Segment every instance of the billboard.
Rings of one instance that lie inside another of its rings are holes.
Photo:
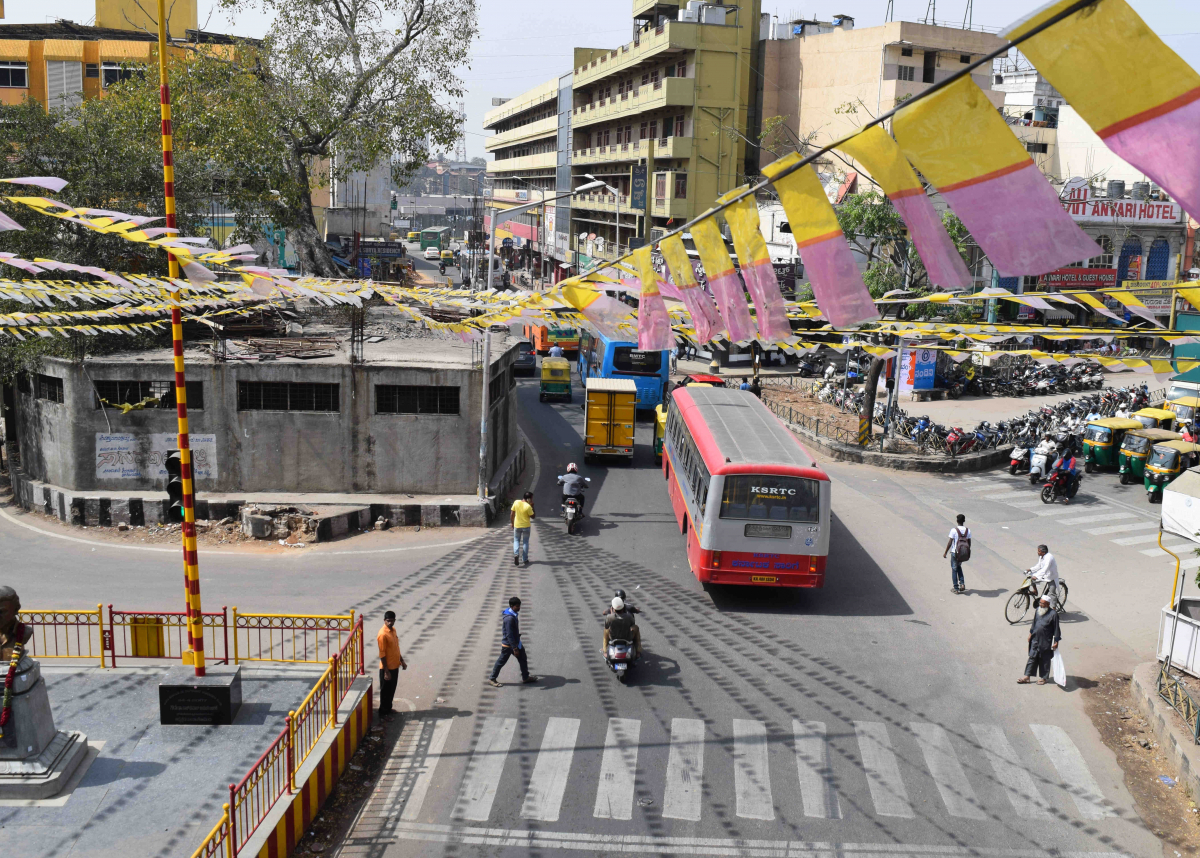
[[[1117,285],[1117,270],[1113,268],[1091,268],[1069,267],[1050,272],[1041,276],[1039,280],[1039,288],[1051,290],[1076,289],[1096,290],[1101,289],[1115,289]]]

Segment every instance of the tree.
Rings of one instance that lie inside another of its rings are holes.
[[[265,133],[277,136],[284,151],[284,164],[294,187],[308,188],[324,179],[312,177],[313,164],[329,163],[327,180],[391,159],[395,184],[402,185],[412,170],[427,157],[427,146],[450,148],[458,137],[457,115],[451,104],[462,95],[462,84],[455,71],[464,64],[477,25],[475,0],[256,0],[256,4],[275,19],[257,54],[257,95],[261,100],[257,116]],[[297,201],[291,236],[306,271],[329,277],[338,273],[318,230],[308,196]],[[235,0],[221,0],[226,9],[243,11],[246,4]]]

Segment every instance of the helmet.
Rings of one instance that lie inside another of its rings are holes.
[[[567,465],[566,470],[567,473],[577,473],[577,466],[573,461]]]
[[[617,589],[614,594],[614,596],[624,600],[626,599],[626,592],[622,589]]]
[[[611,604],[613,611],[620,611],[624,610],[624,601],[619,597],[613,597]]]

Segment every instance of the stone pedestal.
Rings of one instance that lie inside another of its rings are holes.
[[[207,667],[205,677],[195,677],[194,668],[181,666],[172,668],[159,686],[160,725],[228,725],[233,723],[242,703],[240,667],[220,665]]]
[[[25,654],[18,664],[13,686],[12,716],[0,741],[0,799],[44,799],[58,794],[87,754],[86,735],[73,731],[56,731],[45,684],[40,674],[40,664]]]

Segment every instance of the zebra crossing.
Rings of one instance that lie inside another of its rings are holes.
[[[1011,476],[1005,471],[970,477],[958,477],[951,480],[974,498],[998,502],[1037,516],[1053,519],[1053,524],[1068,527],[1079,527],[1086,535],[1108,537],[1112,544],[1123,547],[1147,546],[1135,549],[1143,556],[1163,559],[1174,569],[1174,561],[1158,547],[1158,521],[1100,499],[1086,507],[1042,503],[1036,486],[1019,491],[1013,487],[1029,485],[1025,475]],[[1191,554],[1194,543],[1175,536],[1163,536],[1162,546],[1170,550],[1183,549],[1186,553],[1180,557],[1180,569],[1200,569],[1200,558]]]
[[[666,771],[638,756],[643,745],[658,752],[663,741],[645,736],[641,719],[613,717],[603,724],[556,716],[528,725],[529,747],[518,747],[518,718],[498,716],[414,719],[405,725],[371,801],[373,816],[408,822],[496,822],[512,811],[514,773],[523,772],[519,818],[533,822],[558,822],[571,789],[576,816],[590,806],[594,819],[632,820],[636,804],[663,819],[700,822],[707,806],[731,806],[740,819],[770,821],[791,814],[781,808],[799,808],[808,819],[843,820],[844,796],[858,812],[905,820],[917,817],[910,789],[924,796],[931,779],[945,816],[971,821],[1006,815],[1028,820],[1074,817],[1092,821],[1115,815],[1068,732],[1054,725],[1029,724],[1025,752],[1020,756],[1002,726],[978,723],[955,733],[936,723],[920,722],[899,725],[860,719],[832,736],[826,722],[794,719],[789,735],[758,719],[733,719],[723,737],[701,719],[673,718],[669,725]],[[454,801],[428,801],[431,784],[451,784],[466,758]],[[469,730],[471,748],[447,755],[447,742],[456,733],[461,743]],[[1069,795],[1074,808],[1055,806],[1056,789]],[[1004,797],[1006,805],[988,807],[979,796]],[[930,814],[931,802],[923,803],[920,815]],[[593,759],[601,752],[597,777]],[[449,820],[437,819],[450,807]],[[732,779],[732,796],[723,795]]]

